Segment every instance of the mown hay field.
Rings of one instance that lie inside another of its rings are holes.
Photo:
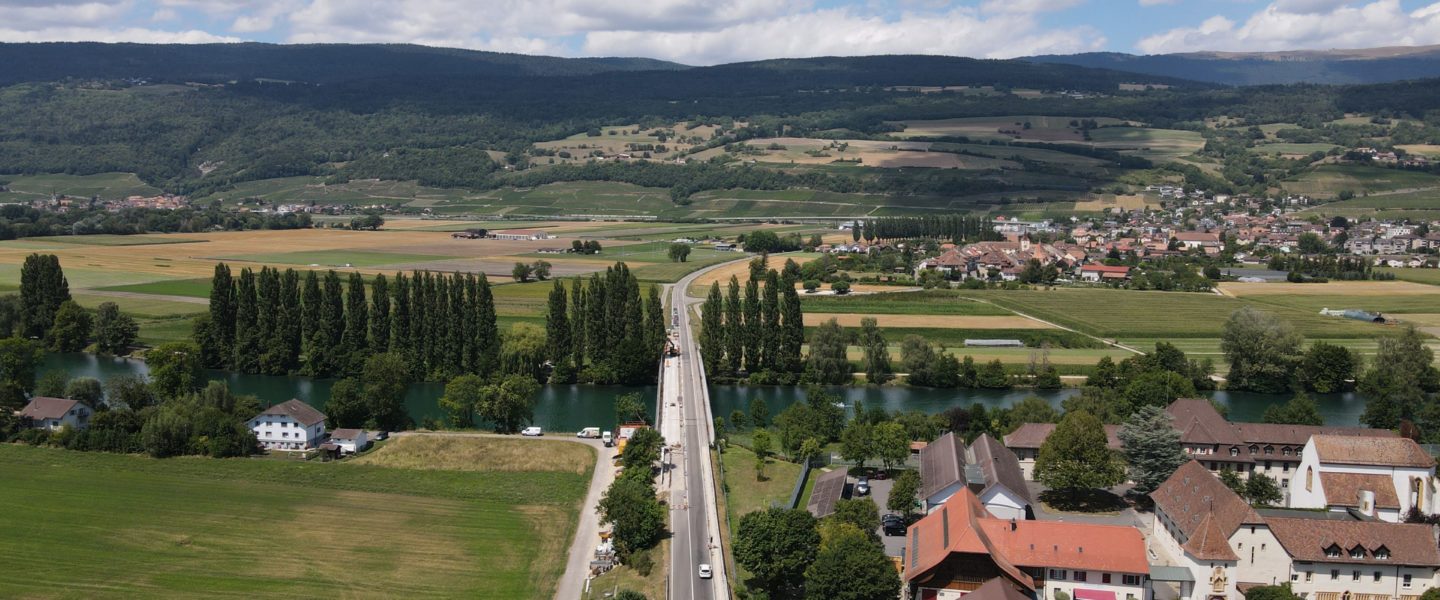
[[[399,469],[349,463],[315,464],[281,460],[180,458],[166,460],[0,444],[0,468],[7,476],[1,489],[0,550],[8,565],[0,574],[0,597],[135,597],[158,598],[287,596],[536,598],[550,596],[559,577],[588,478],[567,465],[563,470],[514,472]]]

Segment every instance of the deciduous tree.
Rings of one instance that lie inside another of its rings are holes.
[[[1052,489],[1067,490],[1073,493],[1086,489],[1107,488],[1125,480],[1124,467],[1108,447],[1108,441],[1102,424],[1099,419],[1085,412],[1071,412],[1066,414],[1041,447],[1035,468],[1035,478]]]

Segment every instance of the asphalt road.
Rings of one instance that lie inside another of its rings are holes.
[[[729,597],[722,550],[719,545],[719,525],[714,500],[715,488],[710,461],[713,420],[710,415],[708,389],[704,384],[702,367],[697,344],[690,326],[690,306],[701,301],[687,297],[687,290],[697,277],[719,265],[715,265],[688,275],[671,287],[672,324],[678,331],[679,356],[667,359],[661,410],[666,411],[665,420],[678,415],[678,422],[662,420],[662,429],[678,437],[680,447],[672,450],[672,461],[679,461],[672,473],[672,499],[672,533],[669,598],[705,600]],[[714,575],[708,580],[699,578],[698,569],[701,564],[710,564]],[[675,440],[667,436],[673,447]]]

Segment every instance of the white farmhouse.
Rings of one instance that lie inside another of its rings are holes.
[[[1313,435],[1303,449],[1297,475],[1291,486],[1289,505],[1294,508],[1326,509],[1341,512],[1352,508],[1390,522],[1400,522],[1412,507],[1426,514],[1435,514],[1435,460],[1411,439],[1398,437],[1389,438]]]
[[[293,399],[274,406],[250,420],[249,427],[255,434],[259,443],[269,450],[305,450],[316,446],[325,436],[325,415],[312,407],[297,399]]]
[[[91,408],[84,404],[75,400],[49,397],[34,397],[19,413],[22,423],[29,423],[30,427],[35,429],[58,430],[62,428],[83,429],[87,427],[89,419],[93,412]]]
[[[330,436],[330,443],[335,444],[341,453],[348,454],[352,454],[363,450],[367,447],[369,442],[365,431],[361,429],[355,429],[341,428],[333,431]]]

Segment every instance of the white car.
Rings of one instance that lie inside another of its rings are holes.
[[[543,434],[542,428],[537,426],[530,426],[532,427],[527,427],[519,433],[523,436],[542,436]]]
[[[705,579],[710,579],[712,576],[712,569],[710,564],[700,564],[698,568],[698,574],[700,578]]]

